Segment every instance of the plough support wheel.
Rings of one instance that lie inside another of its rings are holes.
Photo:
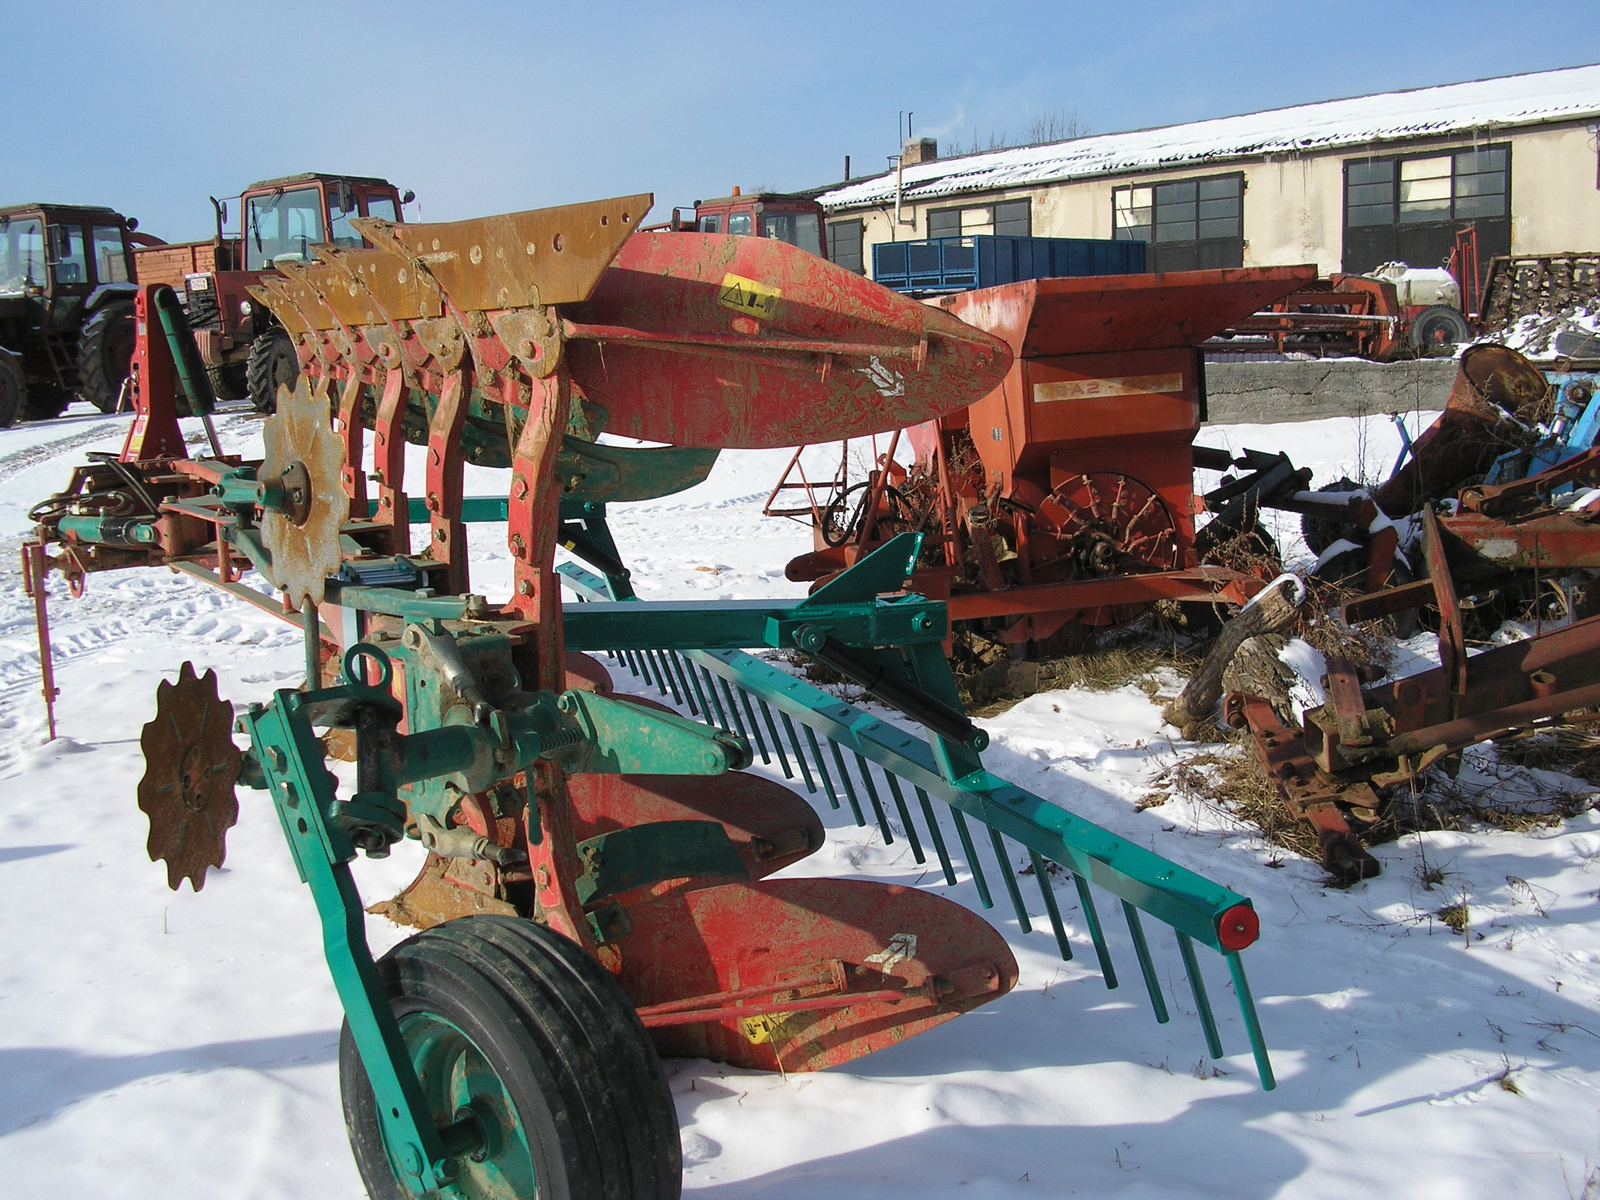
[[[481,1200],[676,1200],[681,1191],[681,1159],[676,1114],[659,1059],[629,1002],[603,968],[575,945],[539,925],[515,918],[473,917],[416,935],[379,960],[378,969],[436,1124],[455,1145],[474,1147],[456,1159],[459,1171],[449,1195]],[[373,1095],[347,1024],[340,1039],[340,1076],[346,1123],[358,1167],[372,1200],[409,1200],[416,1194],[402,1183],[405,1165],[393,1162],[378,1127]]]

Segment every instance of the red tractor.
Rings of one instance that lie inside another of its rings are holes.
[[[825,233],[825,212],[816,201],[799,196],[766,192],[744,195],[736,185],[728,197],[695,201],[693,218],[680,217],[680,209],[674,207],[670,221],[641,228],[641,232],[664,230],[765,237],[785,242],[824,259],[829,258]]]
[[[292,386],[299,369],[291,341],[271,313],[251,301],[246,288],[283,264],[309,264],[317,261],[311,248],[321,242],[352,249],[367,245],[349,224],[352,217],[376,217],[395,222],[403,220],[402,205],[415,198],[380,178],[306,173],[252,184],[240,197],[241,237],[227,237],[222,230],[228,214],[226,203],[214,201],[217,231],[210,241],[157,246],[135,252],[138,283],[166,283],[181,297],[215,393],[221,399],[249,398],[257,411],[271,412],[279,383]]]

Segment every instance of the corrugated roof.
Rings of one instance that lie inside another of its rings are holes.
[[[1183,124],[982,153],[905,167],[903,196],[908,200],[922,200],[960,193],[1022,187],[1108,173],[1176,167],[1220,159],[1311,152],[1342,147],[1600,116],[1600,64],[1339,100]],[[826,191],[817,198],[829,210],[893,201],[896,176],[892,172]]]

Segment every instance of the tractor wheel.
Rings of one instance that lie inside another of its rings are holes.
[[[219,400],[231,401],[244,399],[249,396],[248,365],[245,361],[219,364],[208,364],[206,370],[214,393]]]
[[[116,410],[122,387],[128,375],[135,342],[134,303],[128,300],[114,300],[102,305],[85,323],[80,331],[78,351],[79,389],[82,397],[104,413],[112,413]]]
[[[1445,305],[1436,305],[1424,309],[1411,324],[1408,336],[1411,346],[1420,354],[1449,349],[1470,339],[1470,329],[1463,315],[1455,308]]]
[[[1319,556],[1331,545],[1342,536],[1349,525],[1334,518],[1304,514],[1301,519],[1301,530],[1303,539],[1312,554]],[[1358,490],[1362,485],[1346,477],[1341,477],[1338,481],[1315,490],[1319,493],[1347,494]]]
[[[27,420],[32,421],[50,420],[63,415],[71,400],[71,395],[61,387],[51,384],[36,383],[28,388],[22,416]]]
[[[292,341],[282,329],[274,329],[258,336],[251,345],[246,366],[248,397],[256,411],[267,415],[275,411],[277,389],[281,385],[294,388],[299,372],[298,360]]]
[[[677,1200],[681,1191],[681,1153],[674,1106],[657,1053],[629,1001],[608,972],[576,945],[532,921],[500,916],[475,916],[448,922],[403,941],[376,964],[437,1125],[474,1117],[484,1135],[478,1151],[457,1160],[456,1196],[499,1200]],[[371,1088],[346,1023],[340,1041],[341,1088],[347,1128],[360,1174],[372,1200],[411,1200],[416,1195],[396,1169],[384,1143]]]
[[[0,349],[0,428],[11,427],[23,413],[27,399],[27,385],[20,363],[10,354]]]

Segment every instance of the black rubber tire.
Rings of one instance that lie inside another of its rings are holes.
[[[58,386],[51,384],[41,384],[37,382],[29,386],[23,410],[23,419],[30,421],[50,420],[62,416],[72,399],[70,394]]]
[[[136,339],[134,305],[132,300],[117,299],[106,302],[89,317],[80,331],[78,349],[79,394],[103,413],[115,413],[123,384],[128,376]]]
[[[10,427],[22,416],[26,407],[28,389],[20,363],[8,352],[0,349],[0,428]]]
[[[1308,548],[1313,555],[1319,556],[1343,534],[1344,524],[1332,519],[1304,514],[1301,519],[1301,534]],[[1317,493],[1349,493],[1358,490],[1362,485],[1346,477],[1341,477],[1338,481],[1317,489]]]
[[[219,401],[236,401],[249,397],[248,362],[233,362],[218,364],[208,364],[206,370],[214,393]]]
[[[1423,309],[1411,323],[1408,334],[1408,340],[1415,351],[1423,354],[1455,346],[1470,340],[1471,332],[1466,320],[1460,311],[1447,305],[1436,305]]]
[[[676,1110],[656,1051],[631,1004],[608,972],[576,945],[534,922],[503,916],[475,916],[445,923],[402,942],[377,962],[379,974],[398,1018],[424,1013],[452,1024],[490,1066],[520,1122],[533,1163],[539,1200],[679,1200],[683,1178]],[[375,1112],[373,1094],[346,1024],[340,1036],[340,1077],[346,1124],[357,1165],[372,1200],[409,1200],[390,1165]],[[464,1195],[486,1194],[464,1186]]]
[[[277,389],[280,384],[293,388],[298,377],[299,367],[293,344],[287,333],[281,329],[272,329],[258,336],[252,343],[247,360],[246,377],[248,397],[257,412],[269,415],[275,411]]]

